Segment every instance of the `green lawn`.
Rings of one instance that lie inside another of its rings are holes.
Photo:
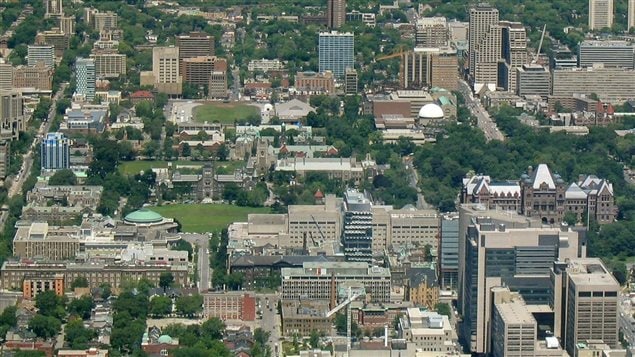
[[[211,103],[197,106],[193,108],[193,116],[195,121],[200,122],[212,122],[217,121],[223,124],[233,124],[235,120],[245,119],[252,115],[259,115],[260,113],[258,107],[237,103],[222,103]]]
[[[219,231],[226,227],[231,223],[238,221],[246,221],[248,213],[270,213],[270,208],[264,208],[242,207],[225,204],[177,204],[153,207],[149,208],[166,217],[177,219],[182,225],[182,231],[187,232],[195,232],[199,233]]]
[[[119,166],[119,171],[123,174],[129,176],[138,174],[141,170],[146,171],[152,168],[167,168],[168,164],[168,161],[152,160],[139,160],[135,161],[120,162]],[[223,162],[219,161],[215,161],[214,164],[216,168],[223,168],[222,170],[218,170],[218,173],[233,173],[235,169],[243,166],[245,162],[239,161],[227,161]],[[177,165],[183,165],[202,166],[206,163],[203,161],[172,161],[173,168]]]

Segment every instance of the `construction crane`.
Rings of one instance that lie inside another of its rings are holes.
[[[531,63],[531,64],[535,64],[538,61],[541,50],[545,35],[546,29],[546,23],[543,27],[543,29],[540,42],[535,56],[534,57]]]
[[[366,293],[363,291],[355,291],[354,293],[352,289],[349,285],[348,290],[348,296],[344,301],[328,312],[327,311],[326,317],[329,318],[342,309],[342,308],[347,307],[347,312],[346,316],[347,320],[347,356],[350,352],[351,348],[351,308],[350,304],[355,300]]]
[[[319,233],[322,239],[322,242],[325,242],[326,240],[325,236],[322,231],[319,224],[318,223],[316,219],[312,214],[311,217],[318,230]],[[319,247],[319,245],[315,243],[315,239],[314,241],[311,234],[312,241],[313,240],[315,245]]]

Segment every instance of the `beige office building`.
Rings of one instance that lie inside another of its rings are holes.
[[[439,356],[459,355],[460,347],[457,340],[457,335],[450,322],[448,317],[432,311],[423,311],[419,308],[408,308],[405,316],[400,319],[399,330],[400,337],[413,344],[422,351],[430,352],[430,355]]]
[[[458,86],[458,60],[455,49],[446,47],[444,48],[415,48],[414,51],[404,53],[401,58],[402,62],[400,78],[402,87],[406,89],[420,89],[424,87],[438,87],[450,90],[455,90]]]
[[[600,30],[604,28],[611,28],[613,24],[614,14],[614,0],[589,0],[589,21],[588,25],[590,30]]]
[[[552,273],[552,280],[554,285],[553,296],[551,303],[555,314],[555,324],[554,329],[557,337],[560,337],[567,351],[573,357],[578,343],[590,340],[601,340],[613,348],[619,347],[618,334],[618,309],[620,285],[599,258],[588,258],[584,259],[573,259],[556,265]]]
[[[18,66],[13,69],[13,87],[18,88],[34,88],[37,90],[51,90],[52,86],[53,73],[53,68],[46,66],[43,62],[39,62],[34,66]]]
[[[557,69],[553,71],[552,84],[552,96],[572,96],[575,94],[584,94],[588,96],[595,93],[601,101],[613,103],[621,103],[632,98],[635,91],[635,70],[627,70],[619,68],[603,68],[597,65],[595,68]]]
[[[539,221],[510,212],[483,209],[482,205],[464,205],[460,209],[459,236],[459,313],[463,316],[462,339],[472,353],[491,353],[491,334],[492,298],[490,291],[493,287],[506,286],[512,291],[519,291],[528,304],[547,305],[551,289],[551,270],[555,261],[563,261],[587,255],[580,243],[578,233],[565,226],[545,227]]]
[[[434,48],[444,47],[448,46],[448,35],[449,35],[446,18],[444,17],[422,17],[417,20],[415,28],[415,47]]]
[[[501,21],[500,25],[502,29],[502,54],[504,68],[502,73],[499,73],[499,81],[498,85],[508,91],[516,93],[517,85],[517,70],[523,66],[529,63],[529,59],[527,49],[527,37],[525,28],[522,23],[517,22]]]
[[[214,37],[205,33],[197,32],[192,32],[188,35],[176,36],[176,46],[179,47],[179,57],[180,63],[184,59],[198,57],[215,56],[215,48]]]
[[[47,18],[52,17],[59,16],[63,15],[63,0],[43,0],[45,9],[45,17]]]
[[[628,0],[628,13],[627,17],[628,21],[627,25],[628,29],[635,27],[635,0]]]
[[[17,140],[19,136],[19,131],[24,131],[26,122],[23,111],[23,98],[19,92],[11,90],[0,90],[0,137],[3,139]]]
[[[182,77],[180,73],[179,58],[179,48],[171,46],[169,47],[153,47],[153,70],[150,72],[142,72],[140,80],[141,85],[151,85],[160,92],[170,95],[180,95],[182,92]]]
[[[341,207],[342,201],[332,195],[326,195],[324,205],[290,205],[288,208],[288,222],[289,242],[292,247],[302,247],[305,243],[309,245],[321,245],[338,243],[340,239],[342,224]]]
[[[110,30],[114,30],[117,29],[118,15],[115,13],[109,11],[104,13],[98,12],[93,15],[92,19],[95,30],[99,32]]]
[[[208,98],[216,98],[220,99],[227,98],[228,96],[227,71],[212,71],[209,76],[208,93]]]
[[[492,336],[491,344],[492,348],[491,357],[524,357],[528,356],[541,357],[551,356],[556,357],[570,357],[560,346],[558,339],[554,337],[548,337],[542,341],[538,337],[538,324],[532,312],[543,312],[540,305],[527,305],[521,295],[511,291],[505,287],[495,287],[490,290],[493,297]]]
[[[95,63],[95,74],[97,78],[118,78],[118,77],[126,74],[126,55],[122,54],[114,53],[97,53],[95,54],[91,54],[89,58],[94,59]]]
[[[497,63],[500,58],[501,48],[501,32],[498,26],[499,20],[499,11],[487,4],[480,4],[470,9],[470,15],[468,39],[469,49],[469,71],[474,83],[493,84],[497,84]]]
[[[13,70],[14,72],[13,66],[9,63],[0,63],[0,90],[11,90],[13,87]]]
[[[74,16],[60,16],[59,19],[59,27],[61,32],[69,36],[71,36],[75,34],[75,26],[76,20]]]

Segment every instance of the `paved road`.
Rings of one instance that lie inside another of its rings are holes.
[[[194,245],[195,249],[198,249],[198,257],[197,268],[199,276],[198,283],[199,292],[206,292],[210,289],[211,281],[211,271],[209,261],[209,238],[207,234],[198,234],[182,233],[181,238]]]
[[[282,356],[281,343],[281,322],[279,314],[278,316],[277,305],[280,297],[276,294],[259,294],[258,299],[262,313],[261,328],[270,334],[269,345],[271,348],[272,353],[274,357]],[[278,350],[278,354],[276,354],[276,350]],[[269,309],[267,306],[268,303]]]
[[[620,303],[618,308],[619,314],[619,326],[624,335],[624,339],[628,342],[630,347],[635,346],[635,327],[633,324],[635,321],[632,316],[632,309],[630,303],[630,298],[627,296],[620,296]]]
[[[495,123],[490,117],[488,113],[478,100],[473,97],[470,87],[466,82],[461,80],[460,83],[459,90],[465,98],[465,103],[470,111],[477,119],[477,125],[484,133],[487,141],[494,140],[504,141],[504,136]]]

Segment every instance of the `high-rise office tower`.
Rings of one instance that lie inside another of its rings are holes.
[[[319,56],[319,72],[331,71],[337,78],[343,78],[345,74],[346,68],[354,68],[354,35],[351,33],[338,33],[336,30],[331,32],[324,32],[319,34],[318,54]]]
[[[44,0],[45,13],[45,17],[59,16],[63,15],[63,1],[61,0]]]
[[[184,74],[185,70],[183,62],[185,59],[199,57],[207,57],[214,56],[215,52],[215,48],[214,37],[202,32],[192,32],[187,35],[181,35],[176,37],[176,45],[179,49],[179,64],[181,73]]]
[[[515,22],[501,21],[500,24],[502,28],[502,57],[504,60],[499,67],[499,77],[498,86],[503,88],[508,91],[515,92],[517,84],[517,70],[529,62],[527,48],[527,39],[525,27],[520,22]]]
[[[161,92],[174,95],[180,95],[182,91],[182,77],[179,66],[179,48],[171,46],[169,47],[153,47],[153,69],[152,73],[154,86]]]
[[[70,139],[66,138],[62,133],[57,132],[55,133],[48,133],[46,137],[41,144],[41,168],[53,170],[66,169],[70,167]]]
[[[519,292],[527,304],[548,306],[553,292],[551,280],[551,270],[555,261],[562,261],[586,255],[579,242],[578,233],[565,226],[555,227],[544,227],[540,221],[508,212],[483,209],[482,205],[464,205],[460,207],[459,230],[459,310],[463,318],[460,337],[472,353],[487,354],[491,352],[492,333],[490,329],[493,303],[490,289],[500,286],[506,286],[513,292]]]
[[[327,24],[328,28],[333,29],[337,29],[341,27],[345,23],[346,11],[346,0],[327,0]]]
[[[458,268],[459,232],[459,216],[455,213],[448,213],[441,218],[440,241],[440,249],[439,253],[440,259],[440,279],[443,288],[448,288],[456,290],[458,277]]]
[[[69,36],[74,35],[75,31],[75,24],[76,20],[74,16],[60,16],[59,19],[59,28],[61,32]]]
[[[635,27],[635,0],[629,0],[628,3],[628,17],[627,15],[628,21],[628,29]]]
[[[473,83],[497,85],[497,72],[498,62],[501,57],[501,31],[498,25],[499,21],[499,11],[488,4],[480,4],[470,9],[469,38],[468,37],[469,51],[469,70]]]
[[[116,29],[118,21],[118,16],[116,13],[108,11],[103,13],[99,12],[93,14],[92,20],[95,30],[99,32]]]
[[[78,58],[75,65],[76,71],[76,93],[85,96],[86,101],[90,102],[94,100],[95,94],[96,82],[95,59]]]
[[[348,68],[346,69],[345,78],[345,94],[348,95],[356,95],[358,91],[358,76],[357,71],[353,68]]]
[[[345,256],[348,261],[367,262],[372,264],[372,249],[373,223],[372,205],[370,201],[364,194],[354,190],[347,190],[344,199],[344,218],[342,236],[342,241]]]
[[[588,13],[589,21],[589,30],[600,30],[607,27],[609,28],[613,26],[614,8],[613,0],[589,0],[589,15]]]
[[[52,45],[28,45],[27,50],[27,64],[30,66],[35,66],[38,62],[42,62],[46,66],[52,68],[55,63],[55,47]]]
[[[587,258],[585,259],[572,259],[568,261],[555,264],[552,273],[552,280],[555,286],[551,304],[555,314],[554,323],[555,321],[554,332],[563,341],[563,345],[571,356],[575,355],[576,344],[590,340],[601,340],[615,349],[618,345],[618,309],[620,285],[599,258]]]
[[[456,50],[449,47],[433,48],[415,47],[413,51],[404,53],[401,58],[402,64],[400,71],[400,82],[402,87],[408,89],[420,89],[424,87],[436,86],[450,90],[456,90],[458,85],[458,59],[456,55]]]

